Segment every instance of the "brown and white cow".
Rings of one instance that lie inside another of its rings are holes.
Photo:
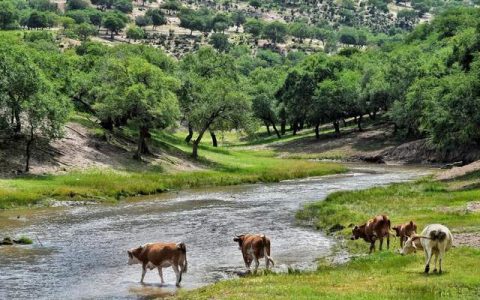
[[[142,270],[141,282],[142,284],[147,270],[147,268],[152,270],[157,267],[162,285],[164,282],[163,277],[162,268],[172,267],[176,275],[176,285],[179,286],[182,279],[182,274],[187,272],[187,268],[186,247],[184,243],[149,243],[139,247],[127,250],[129,258],[128,263],[129,265],[136,264],[142,264]]]
[[[416,233],[417,229],[417,225],[412,221],[410,221],[410,222],[398,225],[393,227],[392,229],[396,232],[396,236],[401,238],[400,239],[400,248],[403,248],[404,243],[408,238],[409,237]]]
[[[380,241],[379,250],[382,250],[383,240],[385,236],[387,239],[387,249],[389,249],[390,239],[389,240],[390,235],[391,223],[387,215],[379,215],[369,220],[364,224],[359,226],[355,226],[352,231],[352,235],[351,240],[355,240],[361,238],[370,243],[370,253],[375,250],[375,242],[378,238]]]
[[[259,264],[259,259],[265,258],[266,266],[268,270],[271,262],[274,266],[274,262],[270,255],[270,239],[262,234],[242,234],[234,237],[233,241],[238,243],[246,266],[249,271],[251,264],[254,260],[254,272],[256,272],[258,268]]]

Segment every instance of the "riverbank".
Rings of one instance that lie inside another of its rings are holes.
[[[133,171],[109,169],[90,169],[79,171],[73,171],[63,175],[46,175],[26,176],[9,179],[0,179],[0,209],[23,206],[37,205],[52,199],[56,200],[83,201],[87,200],[96,201],[115,201],[126,197],[159,193],[169,190],[177,190],[187,188],[207,186],[221,186],[261,182],[277,182],[282,180],[341,173],[346,172],[346,167],[336,163],[318,162],[276,158],[273,153],[265,151],[253,151],[216,149],[206,146],[202,146],[201,150],[203,169],[183,171],[173,171],[152,168],[146,171]],[[188,148],[188,144],[182,147]]]
[[[361,191],[333,193],[324,200],[307,206],[297,213],[297,218],[314,226],[318,229],[328,231],[331,227],[341,225],[346,228],[335,233],[340,242],[342,251],[347,251],[352,256],[349,262],[338,265],[330,261],[321,261],[316,272],[290,272],[290,274],[271,274],[220,282],[216,284],[190,292],[180,292],[179,299],[243,299],[247,298],[266,299],[310,299],[314,298],[331,299],[434,299],[442,298],[453,299],[477,299],[480,295],[480,271],[477,267],[480,250],[471,246],[457,246],[448,252],[444,260],[444,273],[440,275],[432,274],[425,276],[423,272],[424,257],[422,252],[409,256],[401,256],[395,252],[399,247],[398,239],[392,240],[390,250],[368,255],[368,244],[360,240],[352,241],[348,239],[351,232],[351,224],[360,224],[375,214],[388,213],[394,225],[414,219],[420,229],[431,223],[443,223],[451,229],[456,238],[467,234],[478,238],[480,234],[480,209],[474,204],[480,196],[480,189],[463,183],[479,182],[480,176],[479,172],[441,183],[430,178],[411,183],[394,184],[387,187],[377,187]]]

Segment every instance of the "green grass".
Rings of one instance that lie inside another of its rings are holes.
[[[291,274],[270,274],[225,281],[190,292],[183,292],[178,295],[182,299],[348,299],[480,299],[480,270],[477,266],[480,258],[480,250],[467,247],[457,247],[449,251],[444,260],[443,268],[445,272],[441,275],[434,274],[423,275],[424,253],[407,256],[397,254],[399,240],[393,238],[390,251],[381,251],[368,256],[368,244],[361,240],[353,241],[347,239],[351,233],[351,224],[358,224],[377,214],[387,213],[394,224],[415,220],[421,229],[428,223],[442,223],[448,226],[454,234],[458,232],[480,232],[480,212],[469,212],[466,208],[468,202],[480,199],[480,190],[451,190],[455,182],[440,183],[427,178],[413,183],[404,183],[358,191],[333,193],[325,200],[307,206],[297,214],[297,218],[313,223],[317,229],[327,229],[337,224],[345,226],[345,230],[335,233],[341,241],[342,248],[346,249],[354,256],[350,262],[336,266],[323,260],[315,272],[295,272]]]
[[[36,204],[46,199],[112,201],[129,196],[154,194],[168,190],[207,186],[231,185],[244,183],[265,182],[274,182],[282,180],[312,176],[317,176],[345,172],[346,168],[339,164],[283,159],[276,158],[273,153],[258,151],[237,151],[201,145],[199,152],[201,157],[200,162],[205,166],[203,170],[197,171],[173,172],[162,172],[151,170],[142,172],[103,170],[90,170],[55,176],[31,176],[12,179],[0,179],[0,209]],[[191,151],[190,146],[174,135],[155,133],[152,143],[170,151],[182,154],[186,157]]]

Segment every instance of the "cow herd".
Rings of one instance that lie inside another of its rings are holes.
[[[412,220],[410,222],[393,227],[395,234],[394,236],[399,237],[400,241],[400,254],[405,255],[420,250],[424,250],[426,259],[425,266],[425,273],[429,274],[431,258],[435,255],[434,264],[435,266],[433,272],[437,272],[442,273],[442,261],[445,254],[453,245],[453,237],[450,231],[446,226],[439,224],[430,224],[424,228],[420,235],[417,234],[417,225]],[[365,223],[359,226],[355,226],[352,230],[352,235],[351,239],[354,240],[361,238],[370,244],[370,253],[375,250],[375,242],[379,239],[379,250],[382,250],[383,240],[385,237],[387,240],[387,250],[389,246],[391,231],[391,222],[388,216],[384,215],[379,215],[369,220]],[[437,261],[439,261],[439,268],[437,271]]]
[[[437,260],[439,260],[439,267],[438,272],[442,273],[442,262],[444,254],[452,247],[453,241],[452,235],[448,228],[439,224],[433,224],[426,226],[419,236],[417,232],[417,226],[413,221],[393,227],[392,231],[390,218],[385,215],[379,215],[369,220],[365,223],[352,229],[352,240],[362,239],[370,244],[370,253],[375,250],[375,242],[379,240],[379,250],[382,250],[383,240],[387,239],[387,249],[389,249],[390,234],[400,238],[400,253],[404,255],[420,250],[424,250],[426,258],[425,267],[425,273],[429,273],[431,258],[435,256],[433,272],[437,272]],[[149,243],[142,246],[128,250],[128,264],[142,264],[141,282],[143,282],[147,269],[158,269],[161,283],[164,284],[162,268],[172,267],[176,275],[176,285],[179,286],[182,279],[182,274],[187,272],[187,262],[186,247],[184,243]],[[260,259],[264,258],[267,270],[274,262],[270,255],[270,239],[262,234],[243,234],[234,237],[233,241],[238,243],[246,268],[250,271],[252,261],[254,265],[254,273],[258,268]]]

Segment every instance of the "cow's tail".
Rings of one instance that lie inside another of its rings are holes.
[[[447,234],[444,232],[440,230],[432,230],[430,233],[430,239],[433,240],[437,240],[441,242],[447,237]]]
[[[183,265],[181,271],[182,273],[186,273],[188,268],[188,265],[186,251],[186,247],[185,243],[182,242],[177,244],[177,249],[181,250],[181,251],[183,254]]]
[[[271,261],[272,266],[276,265],[275,264],[274,260],[270,257],[268,252],[267,249],[269,246],[269,244],[265,235],[262,235],[262,239],[264,247],[263,246],[264,252],[264,256],[270,263]]]

